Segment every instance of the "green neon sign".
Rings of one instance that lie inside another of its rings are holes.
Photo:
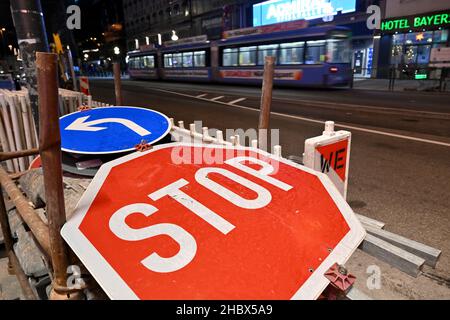
[[[416,74],[415,77],[416,80],[422,80],[427,79],[427,75],[425,74]]]
[[[385,32],[406,30],[415,29],[424,29],[443,27],[450,26],[450,11],[441,12],[432,14],[421,15],[404,17],[395,19],[387,19],[381,22],[381,31],[387,31]]]

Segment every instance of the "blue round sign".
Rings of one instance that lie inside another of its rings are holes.
[[[150,144],[157,142],[168,134],[171,128],[171,124],[169,118],[163,114],[153,110],[134,107],[124,107],[106,107],[77,112],[64,116],[60,118],[61,142],[61,149],[66,152],[81,154],[105,154],[126,152],[134,150],[135,146],[144,140]]]

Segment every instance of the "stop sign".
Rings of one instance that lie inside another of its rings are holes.
[[[135,153],[103,165],[78,204],[77,208],[62,230],[63,237],[109,296],[113,299],[316,299],[329,283],[323,274],[335,263],[344,264],[363,239],[366,233],[351,209],[328,178],[323,174],[255,149],[239,147],[196,145],[175,143],[156,147],[144,153]]]

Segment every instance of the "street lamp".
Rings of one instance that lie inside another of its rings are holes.
[[[116,46],[115,48],[114,46],[114,54],[116,55],[120,55],[120,48]]]
[[[159,32],[158,34],[158,45],[161,46],[162,44],[162,36]]]
[[[171,38],[173,41],[177,41],[179,38],[177,35],[175,30],[172,30],[172,37]]]

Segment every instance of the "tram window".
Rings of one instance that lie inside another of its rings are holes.
[[[182,67],[182,53],[174,53],[172,56],[172,63],[173,67]]]
[[[227,48],[229,49],[224,49],[223,54],[223,66],[238,66],[238,49],[236,48]]]
[[[265,57],[266,56],[274,56],[275,58],[277,57],[277,53],[278,45],[274,44],[276,45],[262,45],[258,46],[258,65],[264,65]]]
[[[193,52],[185,52],[181,55],[183,55],[183,67],[187,67],[189,68],[193,67]]]
[[[283,65],[296,64],[303,64],[304,62],[304,42],[296,42],[292,43],[288,43],[282,44],[280,45],[279,64]]]
[[[329,41],[328,39],[327,51],[328,61],[326,62],[335,63],[350,63],[351,61],[351,57],[350,40],[346,39],[345,40],[341,39],[330,39]]]
[[[144,56],[143,59],[143,67],[146,68],[154,68],[155,66],[154,60],[154,56]]]
[[[136,68],[138,69],[142,69],[144,68],[143,63],[143,57],[140,57],[136,58]]]
[[[241,47],[239,50],[239,65],[242,66],[252,66],[256,65],[257,54],[257,48],[256,46],[253,46],[249,47]]]
[[[307,41],[307,45],[305,63],[308,64],[318,64],[326,62],[325,49],[325,40],[319,40],[317,41]]]
[[[194,66],[197,67],[205,67],[206,65],[206,51],[197,51],[195,52],[194,53]]]
[[[135,58],[130,58],[129,61],[129,69],[135,69],[134,64]]]
[[[173,67],[172,58],[172,54],[164,54],[164,66],[165,68],[169,68]]]

